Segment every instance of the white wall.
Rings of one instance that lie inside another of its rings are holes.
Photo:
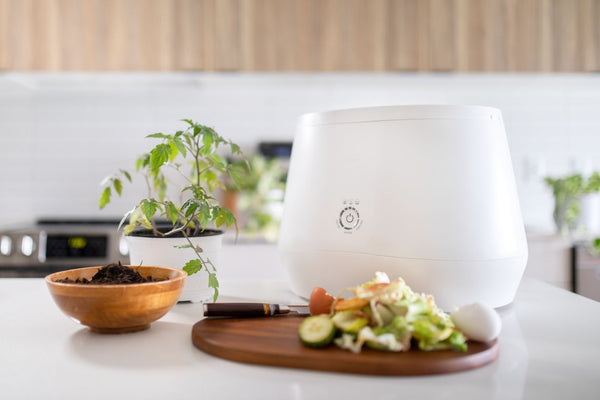
[[[0,226],[50,216],[79,216],[118,217],[135,203],[138,193],[127,187],[125,199],[113,203],[100,213],[97,206],[102,178],[120,168],[131,168],[134,158],[154,143],[144,135],[160,131],[172,132],[184,126],[177,121],[182,118],[191,118],[212,126],[250,151],[259,140],[292,140],[297,116],[307,112],[350,107],[398,104],[481,104],[500,108],[504,116],[525,222],[529,227],[551,229],[552,198],[540,180],[544,174],[566,174],[576,168],[586,170],[600,167],[600,82],[599,75],[389,74],[126,74],[28,74],[6,73],[0,76]]]

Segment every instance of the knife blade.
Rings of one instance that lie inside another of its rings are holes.
[[[204,303],[204,317],[262,317],[289,314],[292,315],[310,315],[309,309],[309,305],[284,305],[264,303],[242,303],[229,302],[225,303]]]

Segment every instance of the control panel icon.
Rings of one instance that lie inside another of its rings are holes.
[[[361,222],[360,215],[357,209],[352,205],[346,205],[349,203],[345,202],[346,204],[344,208],[340,212],[338,220],[338,226],[344,230],[344,231],[349,232],[356,230],[360,226]]]

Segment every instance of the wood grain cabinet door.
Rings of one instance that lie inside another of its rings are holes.
[[[128,70],[155,71],[401,71],[588,72],[600,70],[600,0],[0,0],[0,70],[101,71]]]

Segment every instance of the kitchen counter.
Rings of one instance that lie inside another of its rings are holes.
[[[97,335],[63,315],[53,302],[43,280],[38,278],[22,279],[0,278],[0,397],[4,399],[36,398],[55,399],[105,398],[182,399],[357,399],[435,399],[600,399],[600,303],[582,297],[539,281],[524,279],[514,304],[499,310],[503,321],[499,358],[491,364],[471,371],[422,377],[377,377],[250,365],[220,359],[197,350],[191,343],[191,326],[203,316],[201,304],[177,304],[168,314],[145,331],[121,335]],[[278,267],[275,247],[267,245],[237,245],[225,250],[222,266],[221,301],[267,301],[284,303],[301,301],[288,290],[285,272]]]

